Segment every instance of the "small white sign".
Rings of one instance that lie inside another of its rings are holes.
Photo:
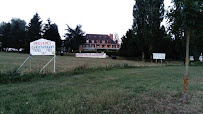
[[[33,55],[55,55],[55,51],[56,49],[55,50],[56,45],[55,47],[55,42],[53,41],[48,40],[41,38],[41,39],[34,41],[30,43],[30,54]]]
[[[165,59],[166,54],[164,53],[153,53],[153,59]]]
[[[194,61],[194,57],[192,56],[190,56],[190,61]]]
[[[76,57],[83,57],[96,58],[106,58],[106,56],[107,58],[106,53],[76,53]]]
[[[203,59],[202,52],[199,58],[199,59],[202,63]]]

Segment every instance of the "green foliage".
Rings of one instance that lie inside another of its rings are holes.
[[[136,34],[135,36],[133,30],[128,30],[125,36],[122,37],[122,41],[120,50],[119,51],[119,55],[125,57],[139,57],[141,52],[140,47],[138,47],[138,38]]]
[[[72,51],[77,50],[78,50],[80,45],[84,44],[85,42],[85,38],[84,33],[81,29],[82,26],[81,25],[77,25],[75,29],[70,28],[67,24],[68,28],[69,29],[65,29],[69,32],[65,34],[66,39],[65,42],[65,46],[69,51],[74,50]]]
[[[51,24],[51,22],[49,19],[47,25],[46,23],[42,32],[42,21],[41,21],[39,16],[37,12],[30,21],[29,25],[27,27],[25,21],[17,18],[13,18],[10,22],[7,23],[3,22],[0,24],[0,42],[2,42],[2,48],[5,48],[7,52],[8,48],[14,48],[18,50],[21,48],[25,49],[24,51],[28,53],[29,51],[30,45],[29,47],[31,41],[37,40],[43,36],[45,38],[49,40],[55,41],[56,43],[57,48],[61,48],[61,41],[60,36],[58,32],[58,28],[56,24]],[[44,34],[41,33],[45,32],[44,33]]]
[[[46,24],[45,23],[44,29],[44,33],[43,37],[46,39],[53,41],[55,41],[56,45],[56,48],[61,48],[61,39],[58,31],[58,27],[55,23],[53,24],[52,25],[50,19],[46,20],[49,22]]]
[[[9,48],[15,48],[19,50],[20,48],[24,48],[24,44],[26,29],[26,22],[23,20],[15,18],[14,18],[11,20],[12,21],[7,23],[3,22],[0,26],[0,39],[2,43],[2,48],[6,48],[6,50]]]
[[[196,56],[195,59],[195,61],[202,52],[203,46],[203,38],[202,40],[203,33],[202,31],[203,25],[201,20],[203,19],[202,6],[203,2],[200,0],[174,0],[174,5],[170,12],[168,12],[167,17],[169,18],[169,22],[172,23],[170,27],[171,33],[175,36],[173,49],[175,54],[172,56],[176,56],[176,58],[180,58],[184,59],[185,58],[186,38],[186,31],[189,31],[190,33],[190,55],[192,55]]]
[[[153,52],[159,53],[162,52],[166,53],[168,48],[171,41],[171,39],[167,37],[164,27],[160,27],[160,25],[163,19],[164,15],[164,7],[163,0],[144,0],[146,1],[140,0],[136,0],[133,11],[134,21],[132,30],[128,30],[125,36],[122,37],[122,42],[120,51],[120,55],[126,57],[133,57],[145,59],[150,59]]]
[[[25,51],[28,52],[29,52],[30,48],[30,46],[29,46],[32,41],[40,39],[42,36],[41,37],[42,33],[42,21],[40,21],[40,17],[37,12],[30,21],[30,22],[27,29],[27,33],[26,38],[27,36],[25,43]]]

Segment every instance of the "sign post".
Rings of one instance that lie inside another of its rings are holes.
[[[54,57],[39,71],[41,72],[52,62],[50,61],[54,61],[54,73],[55,71],[55,63],[56,53],[55,55],[56,51],[56,46],[54,41],[52,41],[41,38],[41,39],[31,42],[30,43],[30,55],[23,63],[18,69],[18,70],[25,64],[28,59],[30,59],[30,70],[31,72],[32,63],[31,59],[33,55],[39,55],[37,56],[48,55],[53,55]]]

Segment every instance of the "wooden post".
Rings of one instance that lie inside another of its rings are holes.
[[[188,103],[188,98],[187,91],[188,81],[189,67],[189,60],[190,62],[189,55],[189,45],[190,35],[190,31],[187,31],[186,34],[187,34],[186,49],[186,63],[185,61],[186,65],[185,69],[184,82],[184,92],[183,103]]]

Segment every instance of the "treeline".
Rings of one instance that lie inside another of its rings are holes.
[[[25,21],[17,18],[13,18],[10,22],[4,22],[0,23],[0,51],[2,50],[7,52],[9,48],[13,48],[26,53],[29,53],[30,47],[30,42],[43,38],[57,42],[56,43],[56,45],[57,51],[61,51],[63,46],[63,50],[66,50],[70,52],[73,50],[77,50],[80,45],[85,43],[84,33],[81,29],[82,25],[77,25],[75,29],[73,29],[67,25],[67,33],[65,33],[65,39],[66,40],[62,41],[59,33],[57,24],[54,23],[53,24],[49,18],[46,23],[42,23],[40,17],[37,12],[30,21],[28,25],[27,25]]]
[[[50,19],[47,20],[47,23],[44,23],[44,25],[40,19],[40,17],[37,12],[30,21],[28,25],[27,25],[25,21],[17,18],[13,18],[10,22],[2,22],[0,25],[0,36],[1,48],[2,48],[6,51],[8,51],[9,48],[14,48],[18,50],[23,49],[24,52],[28,53],[30,49],[30,42],[37,40],[40,38],[45,38],[49,40],[55,41],[58,48],[61,47],[61,39],[58,31],[58,27],[57,24],[53,23],[52,24]]]
[[[198,0],[188,1],[187,4],[193,4],[190,8],[186,7],[185,1],[174,0],[174,5],[171,10],[165,13],[163,0],[135,0],[136,2],[134,6],[133,11],[134,20],[133,27],[127,31],[126,35],[122,37],[122,42],[120,51],[120,55],[126,57],[135,57],[144,60],[148,59],[152,59],[152,53],[166,53],[167,59],[180,60],[184,60],[186,52],[186,32],[188,27],[195,26],[191,29],[190,40],[190,56],[194,56],[195,60],[199,59],[200,53],[203,53],[203,30],[202,32],[203,24],[203,14],[202,9],[203,5],[202,1]],[[160,26],[165,16],[168,20],[168,24],[171,23],[167,30],[162,26]],[[193,25],[188,26],[184,23],[192,23]],[[187,19],[184,17],[188,17]]]

